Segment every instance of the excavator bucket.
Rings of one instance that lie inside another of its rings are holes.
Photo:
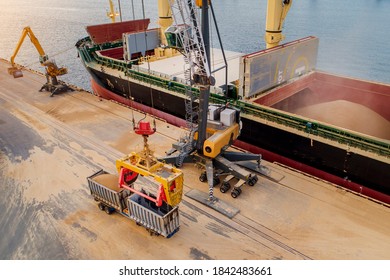
[[[12,74],[14,78],[18,78],[23,77],[23,72],[21,71],[22,70],[16,67],[10,67],[9,69],[8,67],[8,72],[11,76]]]

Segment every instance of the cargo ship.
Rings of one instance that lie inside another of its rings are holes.
[[[210,91],[210,102],[217,104],[230,104],[240,109],[242,125],[241,133],[235,145],[248,151],[261,154],[264,159],[282,164],[331,182],[363,195],[386,203],[390,203],[390,109],[390,85],[332,74],[317,70],[316,65],[319,39],[313,36],[304,38],[248,54],[214,48],[209,52],[215,82]],[[168,0],[159,0],[159,28],[149,28],[150,19],[145,18],[134,20],[87,26],[88,36],[79,40],[76,45],[81,60],[91,77],[91,88],[96,95],[124,104],[161,118],[174,125],[185,126],[185,105],[187,84],[185,77],[184,60],[178,49],[169,47],[169,42],[175,39],[174,33],[168,33],[171,22]],[[199,92],[199,88],[191,87],[195,95]],[[343,117],[340,112],[348,112]]]

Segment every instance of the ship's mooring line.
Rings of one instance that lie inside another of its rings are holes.
[[[68,48],[56,53],[51,56],[52,57],[54,57],[61,54],[66,52],[72,49],[74,49],[74,46],[72,46]]]

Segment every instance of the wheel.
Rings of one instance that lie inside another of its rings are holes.
[[[99,203],[98,206],[101,211],[104,211],[106,207],[105,206],[103,203]]]
[[[229,183],[230,182],[224,182],[220,188],[220,190],[222,193],[226,193],[231,187]]]
[[[200,181],[202,182],[206,182],[207,181],[207,177],[206,172],[202,172],[202,173],[199,178]]]
[[[214,177],[213,181],[213,185],[216,186],[220,184],[220,179],[218,177]]]
[[[108,207],[106,207],[105,210],[105,212],[109,215],[113,213],[113,212],[112,208]]]
[[[241,193],[241,189],[237,188],[234,188],[231,193],[231,195],[233,198],[237,198]]]
[[[153,230],[149,229],[146,230],[149,232],[150,236],[158,236],[161,235],[157,232]]]
[[[250,178],[248,181],[248,185],[250,186],[254,186],[258,180],[258,178],[255,174],[255,176]]]

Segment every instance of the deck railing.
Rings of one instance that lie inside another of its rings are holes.
[[[314,123],[310,120],[286,113],[267,107],[238,100],[227,99],[222,94],[211,94],[210,98],[210,102],[219,104],[223,104],[227,102],[239,108],[244,115],[254,116],[268,121],[304,132],[326,139],[333,141],[352,147],[358,148],[362,150],[375,153],[386,158],[390,158],[390,142],[383,141],[346,130],[335,127],[318,122]],[[137,80],[163,89],[172,91],[180,94],[185,95],[185,86],[181,83],[156,76],[150,75],[146,72],[137,71],[133,69],[134,61],[126,62],[97,55],[95,51],[100,50],[105,46],[93,47],[78,47],[81,56],[86,62],[90,62],[94,60],[98,63],[104,66],[120,70],[125,72],[127,76]],[[194,87],[191,89],[195,95],[199,95],[199,89]],[[118,47],[121,43],[111,44],[110,47]]]

